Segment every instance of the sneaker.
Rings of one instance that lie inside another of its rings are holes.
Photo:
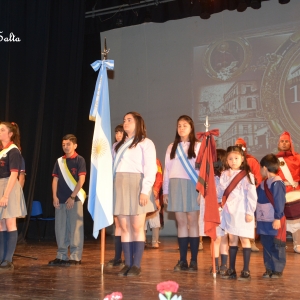
[[[14,268],[14,267],[13,263],[6,260],[3,260],[1,263],[0,267],[0,271],[11,270],[15,269]]]
[[[282,276],[282,272],[280,272],[272,271],[272,275],[271,273],[270,278],[275,278],[273,279],[277,278],[281,278]]]
[[[203,250],[203,243],[201,241],[199,244],[198,250],[201,250],[199,251]]]
[[[224,275],[225,274],[227,270],[227,266],[225,265],[221,265],[219,269],[219,273],[220,275]]]
[[[251,271],[247,271],[243,270],[242,272],[241,270],[241,274],[238,279],[239,280],[249,280],[251,279],[250,272]]]
[[[197,262],[195,261],[190,261],[190,263],[188,267],[188,271],[193,272],[197,271],[198,269]]]
[[[236,271],[231,269],[227,269],[227,270],[223,276],[220,277],[223,279],[231,279],[229,280],[233,279],[236,279],[237,277]]]
[[[174,271],[184,271],[188,270],[188,266],[187,262],[182,261],[178,261],[177,265],[174,267]]]
[[[294,252],[300,254],[300,245],[294,245],[293,250],[294,248]]]
[[[109,267],[123,266],[125,265],[124,261],[121,260],[123,259],[114,259],[116,258],[112,259],[108,262],[106,266]]]
[[[251,242],[251,251],[254,252],[259,252],[259,249],[256,245],[255,241]]]
[[[79,261],[74,260],[70,260],[67,262],[71,265],[81,265],[81,260]]]
[[[152,242],[152,248],[154,249],[158,249],[159,247],[159,243],[157,242]]]
[[[69,262],[68,261],[56,258],[54,259],[55,260],[49,261],[48,265],[53,266],[70,266]]]
[[[263,273],[262,277],[265,278],[271,278],[272,272],[273,271],[269,269],[265,269],[267,270]]]

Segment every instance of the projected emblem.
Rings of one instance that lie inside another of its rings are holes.
[[[247,68],[251,59],[251,48],[249,42],[242,38],[235,38],[237,39],[220,40],[209,45],[205,53],[204,58],[203,65],[207,73],[211,78],[222,81],[226,81],[233,78],[238,76],[244,72]]]
[[[105,139],[95,139],[92,146],[92,155],[94,159],[97,159],[106,153],[107,149],[109,148],[107,143]]]
[[[300,139],[300,121],[299,117],[300,105],[300,32],[296,32],[289,37],[277,50],[276,52],[269,55],[268,60],[269,60],[266,71],[264,73],[261,86],[261,99],[263,111],[265,118],[268,119],[269,123],[276,134],[280,134],[284,131],[288,131],[292,134],[294,141]]]

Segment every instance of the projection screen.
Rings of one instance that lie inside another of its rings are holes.
[[[233,144],[238,137],[242,137],[247,143],[249,153],[259,159],[267,153],[276,152],[279,135],[284,131],[290,131],[296,150],[300,151],[300,26],[299,18],[300,1],[293,1],[286,5],[281,5],[276,1],[262,2],[262,8],[258,10],[248,8],[245,12],[227,11],[214,15],[208,20],[202,20],[199,16],[159,24],[155,23],[145,23],[141,25],[112,30],[101,34],[102,46],[105,36],[110,50],[108,58],[115,61],[114,72],[109,74],[109,82],[112,128],[121,123],[126,112],[136,111],[142,114],[146,123],[148,137],[153,140],[156,146],[158,158],[164,163],[166,147],[174,140],[176,129],[176,119],[183,114],[190,115],[194,119],[196,132],[205,131],[204,123],[207,115],[211,129],[218,128],[221,135],[216,139],[218,148],[225,148]],[[165,227],[160,234],[167,235],[176,235],[176,227],[173,214],[165,213]]]

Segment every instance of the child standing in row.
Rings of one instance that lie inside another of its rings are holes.
[[[244,152],[239,146],[231,146],[227,148],[226,169],[222,174],[220,178],[220,183],[218,193],[218,198],[222,196],[222,203],[223,207],[221,224],[221,228],[225,230],[229,235],[229,249],[230,267],[222,277],[224,279],[236,279],[237,277],[235,267],[236,257],[238,249],[238,239],[240,239],[243,249],[244,267],[238,280],[248,280],[251,278],[250,273],[249,266],[251,251],[251,245],[249,239],[254,238],[254,213],[256,209],[257,197],[254,176],[250,171]]]
[[[258,201],[256,213],[257,223],[257,233],[260,234],[260,240],[263,246],[263,254],[264,264],[266,268],[266,272],[263,274],[263,278],[280,278],[286,263],[286,225],[284,212],[286,188],[281,178],[277,175],[280,163],[277,157],[273,154],[268,154],[260,161],[262,177],[267,177],[267,179],[261,183],[257,189]]]
[[[228,249],[228,236],[222,228],[219,225],[217,228],[217,238],[214,242],[215,265],[217,274],[224,275],[227,269]],[[220,185],[220,177],[225,168],[226,156],[226,151],[223,149],[217,149],[217,160],[214,164],[214,177],[217,191]],[[204,223],[205,203],[205,199],[199,194],[197,199],[200,206],[199,227],[199,233],[201,236],[205,236],[204,229]],[[221,253],[221,265],[219,268],[219,253]],[[218,201],[221,205],[221,198],[218,198]],[[211,273],[212,273],[212,268],[210,269]],[[219,210],[221,211],[221,207]]]

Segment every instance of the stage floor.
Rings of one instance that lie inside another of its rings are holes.
[[[262,279],[264,269],[261,244],[257,242],[260,252],[251,254],[250,268],[252,279],[246,282],[236,280],[232,281],[224,280],[218,277],[214,280],[209,273],[211,262],[209,250],[209,238],[204,238],[204,250],[198,253],[198,265],[199,269],[197,273],[183,272],[174,272],[173,268],[179,259],[179,252],[177,248],[177,239],[173,237],[161,237],[160,249],[145,249],[142,264],[142,274],[138,277],[117,277],[118,268],[104,269],[105,274],[101,275],[100,259],[100,242],[93,240],[85,241],[83,257],[81,266],[63,267],[51,267],[47,266],[48,261],[54,259],[56,254],[56,241],[39,241],[28,240],[26,244],[17,245],[16,254],[37,257],[37,260],[14,256],[15,271],[0,272],[0,299],[98,299],[102,300],[104,296],[115,291],[122,292],[124,300],[145,299],[159,299],[156,285],[160,282],[170,280],[176,281],[179,285],[178,295],[182,295],[182,300],[207,299],[249,299],[253,300],[273,298],[282,299],[300,299],[300,282],[297,273],[300,269],[300,254],[293,253],[292,242],[288,242],[287,257],[287,264],[282,279]],[[108,236],[106,243],[106,262],[113,257],[113,237]],[[242,264],[242,251],[238,251],[237,264],[237,272],[241,272]],[[190,253],[188,253],[188,261],[190,258]]]

